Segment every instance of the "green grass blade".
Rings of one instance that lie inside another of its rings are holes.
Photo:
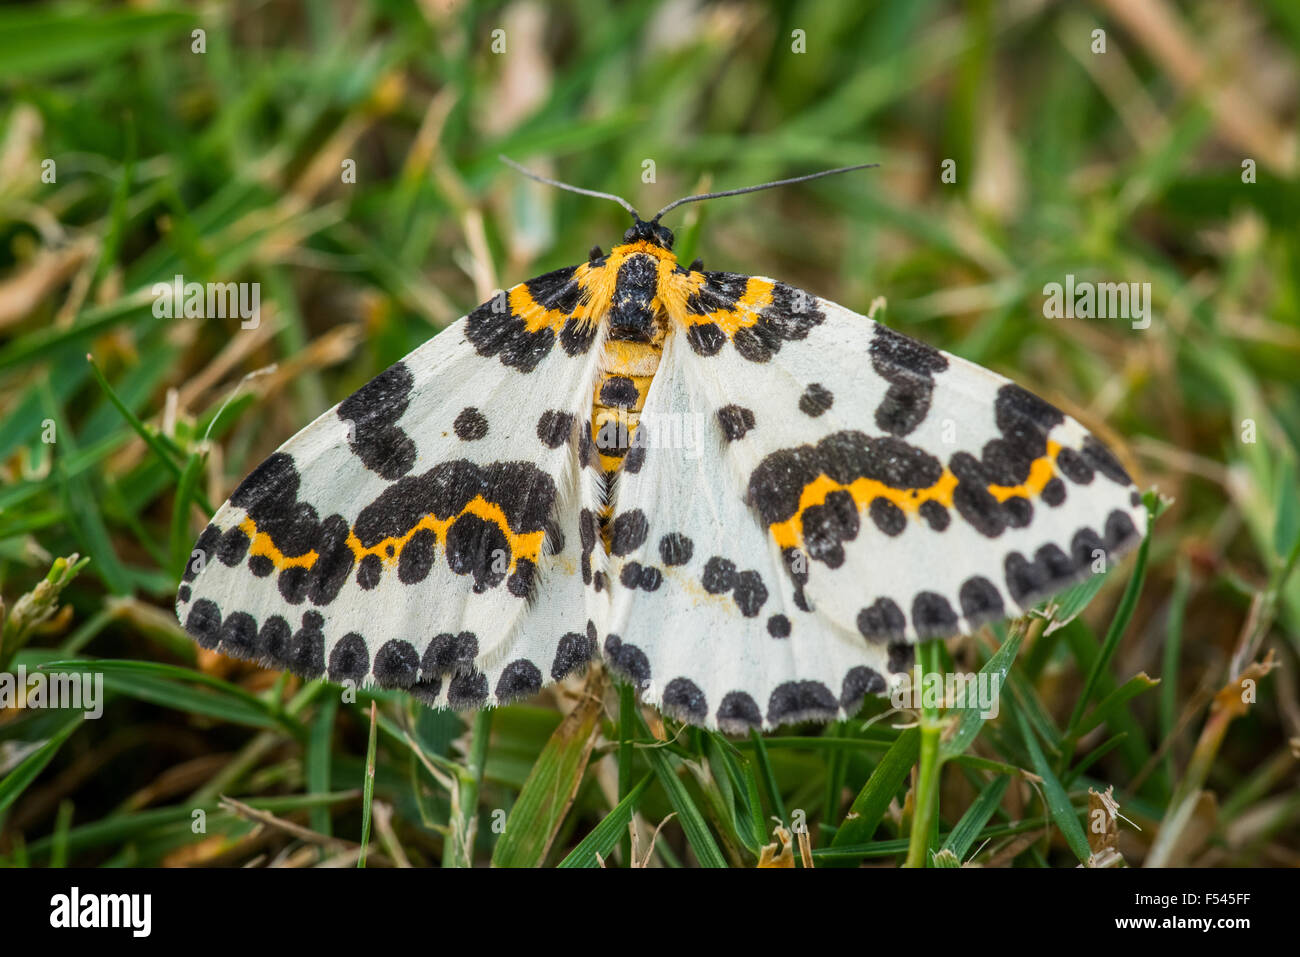
[[[648,772],[557,866],[563,868],[587,868],[599,866],[600,859],[606,859],[627,830],[643,795],[654,776],[654,772]]]
[[[871,838],[890,804],[918,759],[920,738],[918,728],[910,728],[903,732],[885,754],[855,799],[848,814],[832,840],[832,846],[864,844]]]
[[[1134,567],[1119,605],[1109,625],[1100,653],[1095,660],[1085,682],[1084,687],[1075,705],[1064,733],[1065,737],[1077,737],[1077,727],[1090,700],[1102,672],[1106,670],[1118,648],[1119,642],[1134,613],[1145,577],[1151,539],[1158,514],[1156,507],[1148,505],[1148,532],[1139,547]]]
[[[676,770],[676,759],[664,748],[653,743],[642,748],[641,752],[649,763],[677,815],[689,843],[701,865],[710,868],[723,868],[727,866],[722,854],[716,843],[700,810],[694,802]],[[647,739],[651,737],[639,712],[637,716],[642,735]]]
[[[334,725],[338,707],[338,697],[331,695],[324,698],[311,724],[306,756],[306,771],[307,787],[310,793],[319,794],[329,791],[331,768],[331,753]],[[311,808],[310,825],[313,830],[328,835],[332,833],[332,818],[327,807],[322,805]]]
[[[366,858],[369,846],[375,781],[377,734],[377,703],[371,700],[369,731],[363,786],[362,809],[362,827],[357,867],[362,869],[366,868]]]
[[[940,757],[945,760],[965,752],[974,740],[986,720],[982,713],[987,709],[976,703],[952,711],[958,716],[955,731],[940,743]],[[980,674],[990,683],[996,682],[999,697],[1025,634],[1025,626],[1019,622],[1010,629],[1006,639],[980,670]]]
[[[4,812],[25,790],[47,765],[70,736],[80,725],[85,716],[82,712],[76,712],[56,733],[37,749],[25,758],[0,781],[0,813]]]
[[[589,697],[565,717],[546,744],[529,774],[507,819],[504,832],[500,835],[492,856],[493,865],[499,867],[538,867],[542,865],[582,783],[595,741],[603,709],[599,698]]]
[[[943,849],[952,851],[960,862],[964,860],[981,832],[997,809],[1010,782],[1010,777],[1002,775],[994,778],[986,785],[949,834],[942,845]]]
[[[1080,862],[1086,862],[1091,853],[1087,840],[1075,811],[1063,787],[1053,772],[1028,721],[1022,714],[1018,714],[1023,740],[1030,753],[1036,771],[1043,780],[1043,789],[1049,814],[1062,833],[1071,849]]]

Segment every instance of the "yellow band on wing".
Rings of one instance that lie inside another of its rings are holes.
[[[846,485],[822,474],[806,485],[801,494],[798,509],[790,519],[771,525],[770,530],[776,543],[783,548],[799,548],[802,544],[802,518],[807,509],[824,504],[829,494],[841,490],[848,491],[860,512],[878,497],[883,497],[908,514],[915,514],[925,502],[932,501],[951,509],[958,478],[947,468],[933,486],[922,489],[898,489],[870,478],[859,478]],[[1019,496],[1030,497],[1039,495],[1055,473],[1053,462],[1061,447],[1057,442],[1048,440],[1045,455],[1035,460],[1024,483],[1014,486],[989,485],[986,490],[1000,502]]]
[[[403,535],[387,537],[369,548],[364,545],[351,529],[348,534],[347,545],[358,563],[368,555],[375,555],[389,565],[395,564],[400,558],[402,550],[421,529],[432,531],[440,546],[445,545],[448,530],[455,521],[463,516],[472,515],[496,525],[506,538],[510,549],[509,570],[513,572],[519,560],[525,558],[537,564],[546,532],[516,533],[512,531],[501,507],[477,495],[455,516],[442,520],[428,513]],[[312,568],[321,556],[314,549],[300,556],[285,556],[267,533],[259,530],[253,518],[247,515],[239,525],[250,540],[249,554],[268,557],[278,570],[294,567]]]

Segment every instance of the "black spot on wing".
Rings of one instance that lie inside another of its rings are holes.
[[[1050,507],[1057,507],[1064,503],[1066,496],[1066,486],[1059,477],[1053,476],[1044,486],[1040,494],[1042,501]]]
[[[745,617],[750,618],[757,617],[768,597],[768,591],[764,584],[760,575],[757,571],[749,570],[740,573],[737,577],[733,594],[733,598],[738,608]]]
[[[709,356],[716,355],[727,341],[726,335],[716,323],[700,323],[691,325],[687,332],[687,341],[695,352],[702,356]]]
[[[421,664],[421,676],[426,680],[439,676],[470,669],[478,652],[478,643],[476,635],[468,630],[457,634],[443,633],[434,636],[425,650]]]
[[[561,637],[551,669],[551,677],[558,681],[587,665],[596,654],[596,638],[594,625],[589,623],[587,633],[568,633]]]
[[[950,523],[950,515],[948,509],[935,500],[927,500],[919,506],[918,513],[928,524],[933,531],[942,532],[946,530]]]
[[[403,584],[412,585],[421,583],[430,572],[436,556],[436,537],[429,528],[421,528],[403,546],[398,563],[398,578]]]
[[[370,670],[369,651],[363,638],[360,634],[353,632],[345,635],[332,647],[329,658],[329,677],[331,681],[340,683],[344,681],[360,682]]]
[[[488,680],[485,674],[472,669],[466,672],[454,674],[448,685],[448,704],[454,709],[470,709],[482,707],[488,696]]]
[[[912,622],[917,634],[918,640],[943,637],[953,634],[957,631],[958,617],[945,597],[934,591],[921,591],[914,596],[912,608]]]
[[[356,557],[348,544],[349,524],[339,515],[331,515],[322,522],[317,548],[318,558],[311,570],[308,591],[308,596],[313,603],[319,606],[327,605],[333,601],[351,573]],[[403,562],[407,561],[404,553]]]
[[[252,657],[256,651],[257,621],[247,612],[237,611],[227,616],[221,625],[218,635],[220,643],[219,649],[222,653],[245,659]]]
[[[762,726],[762,714],[755,700],[749,693],[737,690],[727,693],[722,699],[715,716],[720,729],[726,734],[742,734]]]
[[[197,540],[192,550],[191,557],[185,568],[182,578],[183,582],[193,582],[206,564],[214,558],[222,538],[222,532],[216,525],[208,524]]]
[[[633,443],[623,460],[623,472],[637,475],[644,464],[646,456],[646,447],[644,443],[639,443],[634,435]],[[642,433],[638,429],[637,436]]]
[[[218,544],[217,551],[218,557],[223,564],[230,568],[242,563],[250,543],[247,534],[237,526],[233,526],[222,535]]]
[[[867,694],[879,694],[884,692],[887,686],[883,677],[876,671],[866,666],[855,666],[846,673],[842,683],[840,704],[847,714],[853,714],[858,710]]]
[[[833,404],[834,398],[830,390],[818,383],[811,383],[806,388],[798,402],[798,406],[801,412],[811,417],[818,417],[831,408]]]
[[[546,447],[554,449],[559,447],[571,437],[574,419],[572,414],[555,410],[547,410],[539,417],[536,430],[539,438]]]
[[[897,536],[903,532],[907,524],[906,516],[900,508],[887,498],[879,496],[872,500],[868,508],[868,514],[879,531],[889,536]]]
[[[729,592],[735,587],[737,577],[735,564],[728,560],[714,555],[706,563],[702,573],[701,582],[705,590],[711,594],[721,594]]]
[[[604,655],[612,671],[631,683],[639,690],[645,690],[651,679],[651,669],[647,656],[638,646],[622,641],[619,635],[611,634],[606,637],[604,648]]]
[[[487,418],[475,407],[465,407],[457,416],[453,424],[453,428],[457,436],[464,441],[476,441],[485,437],[489,430]]]
[[[857,627],[864,638],[875,643],[883,643],[902,638],[906,630],[906,619],[902,610],[892,599],[880,597],[871,605],[861,609],[857,617]]]
[[[364,590],[372,590],[378,586],[381,580],[383,571],[383,561],[377,554],[367,554],[358,565],[356,579],[358,585]]]
[[[616,516],[613,522],[610,549],[615,556],[625,556],[640,548],[644,543],[648,534],[648,520],[643,511],[637,507]]]
[[[540,690],[542,681],[541,672],[533,662],[521,657],[505,666],[497,682],[495,693],[499,703],[504,704],[534,695]]]
[[[911,671],[915,663],[915,645],[901,640],[889,643],[887,647],[888,653],[887,669],[893,673],[905,673]]]
[[[400,639],[390,639],[383,644],[375,655],[373,666],[373,675],[378,686],[386,688],[409,688],[420,679],[420,656],[414,647],[407,641]]]
[[[1105,445],[1091,435],[1086,435],[1082,444],[1082,455],[1092,468],[1117,484],[1125,486],[1132,484],[1131,478],[1115,456]]]
[[[337,415],[343,421],[350,422],[349,445],[366,466],[386,479],[395,480],[408,472],[414,466],[416,451],[414,443],[406,433],[395,425],[407,408],[413,383],[413,376],[403,362],[398,362],[374,378],[338,406]]]
[[[707,701],[703,691],[693,682],[683,676],[671,680],[665,688],[662,701],[664,711],[675,718],[694,724],[704,723],[708,713]]]
[[[693,542],[689,537],[681,533],[673,532],[662,536],[659,542],[659,552],[663,563],[667,566],[678,566],[688,564],[693,554]]]
[[[292,637],[292,629],[287,620],[279,615],[271,615],[261,626],[255,644],[255,657],[279,667],[287,667]]]
[[[907,435],[923,421],[930,408],[934,387],[934,375],[948,369],[948,361],[938,350],[894,331],[883,325],[875,325],[870,350],[874,370],[890,384],[885,396],[875,413],[875,423],[882,430],[897,436]]]
[[[818,681],[805,680],[785,682],[774,689],[770,697],[767,718],[770,726],[807,720],[829,721],[838,713],[839,704],[834,695],[826,685]]]
[[[221,638],[221,607],[210,598],[200,598],[191,609],[185,620],[185,629],[201,648],[214,649]]]
[[[860,521],[856,505],[850,493],[844,490],[837,490],[827,495],[823,504],[808,507],[802,514],[801,526],[804,545],[810,558],[824,563],[830,568],[839,568],[845,561],[843,542],[855,540],[860,528]]]
[[[324,618],[319,612],[309,611],[303,614],[300,628],[288,641],[286,660],[283,665],[301,676],[309,679],[319,677],[325,673],[325,641],[323,632]]]
[[[971,628],[987,622],[1005,617],[1005,610],[1000,591],[990,580],[982,576],[976,575],[966,580],[960,587],[958,596],[963,615]]]
[[[716,414],[724,436],[730,443],[743,438],[755,425],[755,416],[751,409],[732,404],[719,409]]]

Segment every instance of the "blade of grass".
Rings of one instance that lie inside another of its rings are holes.
[[[711,868],[726,868],[726,863],[699,809],[691,798],[687,788],[677,774],[676,761],[664,748],[651,744],[642,748],[641,752],[650,765],[677,815],[687,839],[701,866]],[[652,736],[638,711],[636,715],[640,733],[646,740],[651,740]]]
[[[1064,789],[1053,772],[1026,717],[1018,712],[1018,717],[1023,739],[1030,753],[1036,773],[1042,778],[1044,795],[1048,811],[1072,851],[1081,863],[1086,862],[1092,853],[1076,813]]]
[[[1109,667],[1110,662],[1118,648],[1119,642],[1133,615],[1144,582],[1151,540],[1156,520],[1161,510],[1153,500],[1148,502],[1148,531],[1138,550],[1135,564],[1116,612],[1112,618],[1103,643],[1101,652],[1094,661],[1081,693],[1077,699],[1064,732],[1065,743],[1062,767],[1068,766],[1077,734],[1078,725],[1097,685],[1101,673]],[[1154,498],[1148,493],[1149,500]]]
[[[206,455],[199,453],[190,456],[181,475],[174,498],[171,528],[171,539],[172,573],[179,580],[184,573],[195,539],[189,524],[190,509],[198,493],[198,483],[206,463]]]
[[[759,731],[753,730],[751,734],[751,740],[758,769],[758,774],[772,811],[783,823],[788,823],[788,817],[781,796],[780,789],[775,777],[768,754],[765,740]]]
[[[995,685],[999,696],[1023,640],[1029,632],[1036,633],[1042,629],[1044,620],[1040,618],[1032,619],[1022,618],[1017,620],[1009,630],[1007,637],[980,670],[980,676],[991,685]],[[986,720],[984,713],[992,709],[995,702],[974,702],[956,710],[959,714],[954,732],[940,743],[940,755],[945,760],[964,753],[974,740]]]
[[[0,780],[0,813],[8,808],[25,790],[48,764],[66,741],[80,725],[85,716],[82,712],[75,712],[57,732],[36,750],[21,761],[10,773]]]
[[[322,702],[310,726],[310,734],[306,754],[306,782],[309,793],[325,793],[329,790],[331,765],[331,747],[335,720],[339,701],[335,696],[326,696]],[[321,805],[310,809],[310,829],[329,836],[332,832],[332,818],[327,806]]]
[[[938,705],[931,700],[931,695],[923,695],[920,721],[919,766],[914,794],[914,807],[908,853],[904,866],[913,868],[926,867],[932,826],[938,819],[938,784],[942,760],[940,756],[940,738],[942,731]],[[915,673],[922,687],[928,674],[941,675],[941,644],[938,639],[920,642],[917,657],[918,669]]]
[[[622,835],[626,833],[642,797],[655,775],[649,771],[557,866],[561,868],[587,868],[599,866],[599,858],[606,858],[612,851]]]
[[[603,702],[595,696],[588,696],[566,716],[547,742],[522,787],[494,849],[492,864],[497,867],[540,867],[545,863],[546,857],[583,781],[603,712]]]
[[[918,728],[910,728],[902,733],[882,758],[855,799],[848,814],[831,841],[833,847],[866,843],[874,833],[890,804],[917,760],[920,743],[920,734]]]
[[[362,826],[359,852],[356,867],[365,869],[370,836],[375,778],[375,762],[377,739],[377,703],[372,700],[370,704],[370,720],[362,800]]]
[[[488,745],[491,733],[492,709],[483,709],[476,713],[471,724],[469,748],[465,767],[457,767],[457,780],[455,814],[450,822],[450,835],[444,843],[443,867],[471,867],[477,826],[478,795],[482,783]]]
[[[996,810],[1002,799],[1010,782],[1010,777],[999,775],[991,780],[982,790],[946,838],[942,847],[953,852],[960,861],[965,859],[971,847]]]

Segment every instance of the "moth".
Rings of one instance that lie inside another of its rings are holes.
[[[1117,458],[1073,418],[1007,379],[784,282],[679,263],[663,214],[685,203],[843,172],[832,170],[795,180],[679,199],[646,222],[626,200],[535,176],[543,182],[619,202],[634,217],[620,244],[505,290],[444,330],[299,432],[243,480],[201,534],[177,595],[178,619],[201,646],[312,678],[404,689],[431,707],[482,708],[522,699],[598,660],[662,711],[685,722],[729,733],[852,716],[868,694],[885,693],[912,668],[916,641],[974,631],[986,622],[1020,614],[1121,555],[1144,537],[1147,517],[1137,490]]]

